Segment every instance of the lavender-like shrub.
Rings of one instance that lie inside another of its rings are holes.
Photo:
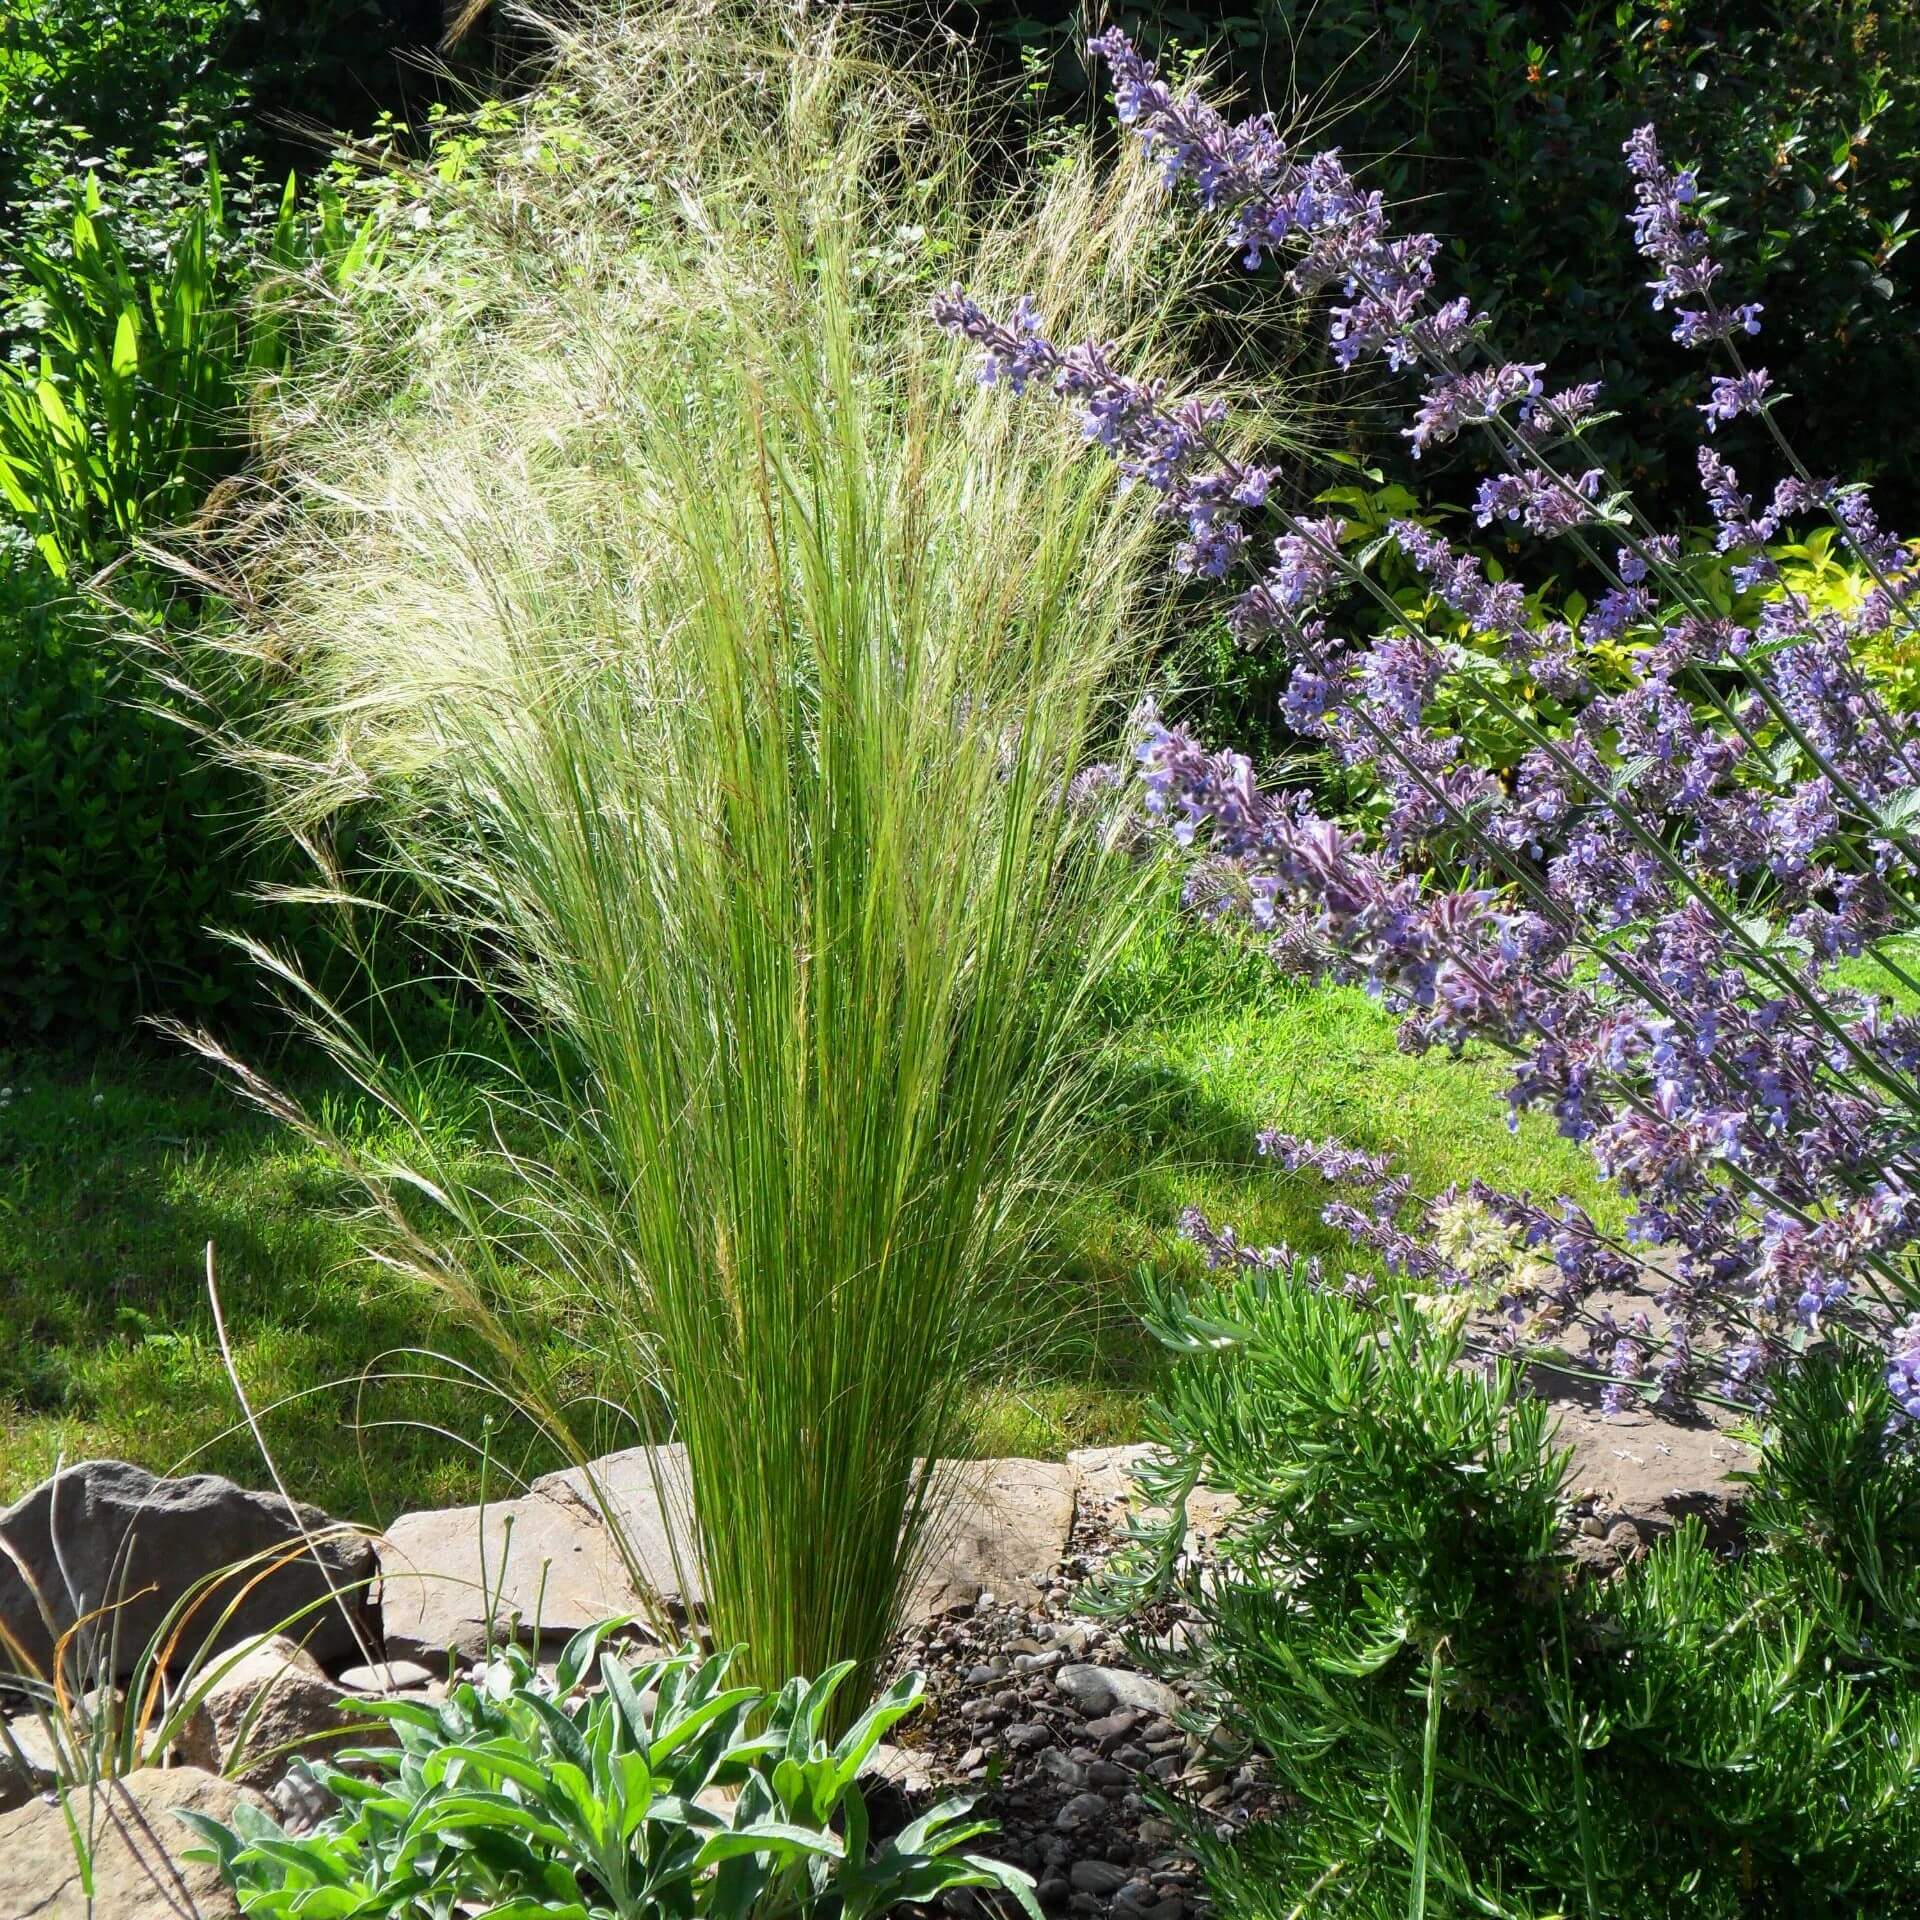
[[[935,315],[982,350],[982,378],[1063,400],[1180,533],[1176,569],[1232,588],[1231,624],[1242,642],[1286,649],[1286,721],[1388,789],[1390,828],[1374,843],[1316,812],[1305,791],[1262,791],[1245,756],[1212,750],[1148,712],[1137,751],[1147,808],[1196,851],[1190,902],[1255,929],[1281,962],[1361,982],[1401,1012],[1409,1050],[1489,1041],[1512,1056],[1512,1109],[1545,1108],[1634,1204],[1626,1237],[1611,1236],[1578,1207],[1475,1187],[1421,1208],[1383,1160],[1271,1135],[1267,1152],[1337,1183],[1327,1218],[1427,1290],[1464,1293],[1489,1309],[1495,1347],[1584,1344],[1615,1408],[1637,1393],[1764,1400],[1769,1376],[1821,1341],[1869,1341],[1882,1354],[1896,1428],[1920,1421],[1920,1021],[1841,979],[1843,968],[1911,986],[1896,954],[1915,921],[1920,728],[1884,708],[1859,664],[1864,644],[1914,623],[1912,556],[1880,526],[1862,490],[1814,477],[1779,431],[1769,375],[1742,357],[1761,310],[1722,295],[1698,179],[1666,162],[1649,127],[1626,144],[1633,233],[1676,341],[1723,358],[1702,402],[1701,484],[1720,548],[1764,610],[1738,626],[1703,591],[1676,535],[1656,530],[1583,446],[1603,397],[1594,383],[1551,384],[1542,365],[1491,358],[1486,315],[1436,289],[1434,235],[1394,233],[1380,195],[1357,184],[1336,152],[1294,153],[1266,115],[1231,123],[1193,92],[1175,92],[1116,30],[1091,43],[1112,74],[1120,117],[1255,270],[1279,260],[1295,293],[1327,292],[1334,358],[1424,374],[1408,437],[1414,456],[1474,428],[1495,459],[1475,501],[1478,524],[1575,549],[1599,586],[1579,623],[1531,617],[1522,590],[1431,529],[1400,522],[1391,536],[1446,608],[1575,716],[1555,734],[1504,706],[1529,748],[1509,779],[1480,767],[1426,716],[1466,656],[1375,585],[1338,519],[1294,512],[1274,470],[1230,453],[1225,406],[1131,378],[1108,346],[1055,346],[1029,303],[998,319],[955,287]],[[1816,611],[1781,581],[1765,549],[1789,521],[1831,520],[1869,586],[1853,612]],[[1762,506],[1719,452],[1718,430],[1750,416],[1762,423],[1786,473]],[[1301,1268],[1288,1249],[1253,1249],[1193,1214],[1187,1226],[1216,1264]],[[1638,673],[1624,692],[1593,686],[1582,666],[1588,647],[1630,639]]]

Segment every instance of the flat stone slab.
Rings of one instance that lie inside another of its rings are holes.
[[[91,1830],[94,1894],[89,1903],[61,1806],[38,1800],[0,1817],[0,1920],[182,1920],[231,1920],[240,1910],[212,1864],[183,1862],[181,1852],[200,1841],[174,1813],[187,1808],[230,1823],[234,1807],[242,1798],[265,1810],[266,1802],[244,1788],[194,1767],[143,1770],[70,1796],[71,1811],[84,1832]]]
[[[685,1447],[672,1444],[621,1450],[581,1466],[543,1476],[532,1484],[530,1495],[562,1501],[595,1523],[610,1523],[619,1534],[624,1551],[623,1568],[630,1563],[650,1590],[671,1606],[689,1610],[704,1603],[705,1594],[691,1540],[692,1494]]]
[[[705,1598],[693,1549],[688,1468],[683,1448],[631,1448],[535,1481],[525,1496],[486,1507],[476,1507],[405,1514],[377,1543],[386,1658],[421,1662],[437,1673],[480,1656],[487,1644],[490,1610],[496,1635],[553,1639],[617,1615],[696,1610]],[[909,1592],[904,1618],[914,1624],[992,1593],[1003,1601],[1034,1604],[1068,1549],[1079,1481],[1071,1465],[1023,1459],[946,1463],[939,1497],[944,1509],[930,1528],[923,1569]]]
[[[1051,1566],[1065,1555],[1073,1514],[1072,1470],[1049,1461],[1006,1460],[948,1463],[943,1492],[947,1511],[932,1524],[925,1566],[908,1599],[907,1620],[925,1619],[989,1590],[1004,1599],[1037,1600]],[[692,1609],[705,1598],[691,1543],[691,1486],[684,1448],[632,1448],[536,1481],[531,1492],[567,1498],[593,1514],[611,1517],[650,1586],[671,1604]],[[683,1542],[679,1565],[675,1563],[673,1542]]]
[[[418,1662],[439,1675],[448,1671],[449,1654],[462,1663],[482,1656],[491,1636],[526,1641],[565,1636],[599,1621],[640,1610],[642,1601],[597,1514],[572,1499],[533,1492],[524,1498],[475,1507],[422,1511],[401,1516],[377,1542],[380,1608],[387,1658]]]
[[[1123,1522],[1132,1518],[1146,1524],[1164,1524],[1169,1517],[1166,1508],[1144,1505],[1135,1482],[1136,1472],[1159,1451],[1149,1444],[1137,1443],[1071,1451],[1066,1459],[1075,1476],[1077,1498],[1091,1518],[1094,1512]],[[1214,1538],[1239,1505],[1231,1493],[1202,1486],[1196,1487],[1187,1502],[1188,1529],[1184,1546],[1190,1552]]]
[[[902,1615],[910,1625],[977,1600],[984,1591],[1003,1602],[1038,1603],[1052,1569],[1067,1553],[1075,1513],[1076,1475],[1071,1465],[1017,1458],[947,1463],[938,1494],[941,1512],[931,1521],[924,1564]]]
[[[1621,1524],[1630,1525],[1643,1542],[1675,1529],[1687,1516],[1700,1518],[1712,1543],[1725,1544],[1737,1529],[1737,1511],[1746,1491],[1736,1476],[1758,1465],[1754,1449],[1710,1422],[1686,1424],[1637,1407],[1609,1417],[1588,1406],[1556,1402],[1556,1442],[1573,1450],[1566,1487],[1573,1505],[1607,1534]],[[1588,1551],[1576,1539],[1576,1552]]]

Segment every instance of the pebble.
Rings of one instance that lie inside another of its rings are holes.
[[[1062,1805],[1055,1817],[1055,1826],[1064,1831],[1072,1831],[1095,1820],[1103,1819],[1107,1813],[1107,1803],[1099,1794],[1082,1792],[1075,1795]]]
[[[936,1704],[934,1737],[925,1749],[931,1796],[957,1788],[985,1796],[982,1812],[1000,1824],[999,1856],[1031,1873],[1046,1920],[1206,1920],[1204,1888],[1177,1825],[1142,1796],[1162,1787],[1190,1804],[1207,1794],[1207,1822],[1227,1837],[1274,1803],[1270,1775],[1239,1737],[1227,1752],[1177,1723],[1195,1716],[1185,1679],[1176,1687],[1134,1667],[1141,1654],[1179,1657],[1195,1642],[1179,1607],[1156,1613],[1124,1633],[1067,1614],[1077,1586],[1105,1564],[1108,1539],[1098,1515],[1077,1523],[1082,1549],[1050,1571],[1043,1601],[1002,1606],[985,1594],[962,1618],[930,1623],[902,1637],[901,1662],[925,1670]],[[930,1920],[986,1920],[987,1902],[965,1906],[942,1899],[930,1909]]]
[[[301,1767],[297,1766],[267,1791],[266,1797],[285,1831],[295,1837],[303,1837],[338,1809],[340,1803],[335,1795]]]
[[[1091,1721],[1111,1713],[1116,1704],[1116,1695],[1110,1683],[1108,1670],[1085,1664],[1068,1664],[1060,1667],[1054,1676],[1054,1687],[1068,1703]]]
[[[343,1690],[355,1693],[389,1695],[430,1686],[435,1676],[427,1667],[408,1660],[394,1660],[353,1666],[342,1670],[336,1677],[337,1683]]]

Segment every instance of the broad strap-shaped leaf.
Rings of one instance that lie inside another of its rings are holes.
[[[732,1828],[712,1835],[702,1844],[694,1865],[702,1869],[715,1862],[744,1854],[763,1852],[813,1854],[832,1859],[844,1858],[843,1841],[831,1832],[780,1821],[761,1821],[746,1827]]]

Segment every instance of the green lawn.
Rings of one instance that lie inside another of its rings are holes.
[[[377,1376],[423,1369],[404,1349],[432,1347],[484,1367],[486,1354],[427,1299],[357,1257],[342,1188],[317,1153],[247,1109],[196,1066],[149,1052],[78,1063],[43,1055],[0,1057],[0,1281],[0,1501],[16,1495],[65,1457],[123,1453],[158,1469],[190,1463],[258,1481],[263,1471],[225,1372],[206,1295],[206,1246],[211,1241],[236,1365],[290,1487],[340,1512],[378,1521],[403,1507],[475,1498],[479,1459],[447,1434],[478,1435],[486,1399],[442,1382]],[[1201,935],[1151,931],[1106,997],[1112,1037],[1097,1100],[1101,1121],[1091,1194],[1067,1208],[1046,1261],[1015,1288],[1004,1375],[978,1396],[977,1442],[983,1450],[1043,1452],[1135,1436],[1156,1361],[1133,1316],[1134,1276],[1144,1266],[1201,1271],[1175,1224],[1182,1206],[1197,1203],[1250,1239],[1339,1251],[1320,1221],[1317,1182],[1278,1173],[1254,1153],[1253,1133],[1267,1125],[1398,1151],[1424,1191],[1470,1176],[1597,1200],[1589,1163],[1535,1122],[1510,1134],[1491,1066],[1399,1054],[1391,1020],[1355,991],[1294,986]],[[343,1101],[337,1114],[366,1134],[365,1119]]]
[[[1177,1231],[1181,1209],[1194,1204],[1256,1246],[1281,1242],[1365,1265],[1319,1217],[1328,1190],[1313,1177],[1285,1174],[1257,1154],[1253,1136],[1265,1127],[1394,1153],[1424,1194],[1476,1175],[1507,1187],[1574,1196],[1609,1220],[1615,1203],[1584,1152],[1560,1138],[1535,1114],[1510,1131],[1498,1064],[1490,1059],[1410,1058],[1396,1048],[1396,1021],[1357,989],[1305,985],[1279,978],[1261,957],[1234,954],[1214,939],[1167,924],[1145,936],[1112,995],[1113,1037],[1097,1188],[1064,1222],[1057,1264],[1033,1290],[1034,1310],[1013,1335],[1007,1379],[983,1399],[983,1442],[995,1450],[1055,1453],[1069,1446],[1138,1437],[1140,1404],[1158,1362],[1133,1313],[1134,1277],[1142,1267],[1203,1275],[1203,1262]]]
[[[117,1453],[157,1468],[210,1469],[260,1482],[263,1470],[222,1361],[206,1284],[209,1242],[237,1370],[291,1489],[343,1513],[381,1519],[401,1507],[473,1498],[479,1463],[435,1428],[477,1436],[486,1404],[474,1393],[414,1377],[428,1366],[406,1350],[426,1346],[481,1365],[487,1356],[423,1296],[357,1257],[343,1186],[317,1152],[242,1104],[227,1088],[188,1061],[132,1052],[83,1064],[41,1054],[0,1058],[0,1234],[0,1499],[10,1498],[65,1458]]]

